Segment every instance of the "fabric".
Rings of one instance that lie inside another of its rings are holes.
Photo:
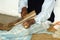
[[[47,20],[50,16],[54,7],[55,1],[56,0],[44,0],[44,2],[41,8],[41,13],[40,11],[36,17],[35,16],[35,20],[38,24],[39,23],[42,21],[43,22]],[[20,10],[24,7],[27,7],[28,9],[28,0],[20,0],[19,3],[19,9],[18,9],[20,13],[22,11]],[[43,1],[42,0],[42,2],[43,2]]]
[[[49,21],[54,22],[55,20],[55,15],[53,11],[52,11],[51,15],[48,19]]]
[[[28,0],[28,8],[27,9],[28,13],[34,10],[35,10],[37,15],[40,14],[38,13],[42,11],[41,10],[44,0]],[[51,15],[48,20],[52,22],[54,22],[54,18],[55,18],[54,12],[51,12]]]
[[[51,22],[47,21],[46,22],[40,23],[41,24],[36,23],[30,27],[31,28],[26,29],[20,24],[15,26],[9,31],[1,31],[0,29],[0,40],[31,40],[33,32],[34,33],[38,34],[42,33],[46,33],[50,34],[52,33],[47,32],[47,28],[49,28],[49,24],[51,24]]]
[[[28,0],[28,9],[27,7],[28,10],[26,11],[30,12],[34,10],[36,11],[36,13],[37,15],[40,11],[41,12],[42,5],[44,1],[45,0]]]

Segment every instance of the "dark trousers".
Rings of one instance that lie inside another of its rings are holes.
[[[48,20],[52,22],[54,22],[54,20],[55,16],[53,12],[52,11],[50,18]]]

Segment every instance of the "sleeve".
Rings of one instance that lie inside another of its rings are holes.
[[[49,18],[54,7],[55,1],[56,0],[45,0],[42,6],[41,12],[35,17],[35,21],[38,23],[44,22],[45,21]]]
[[[27,7],[27,0],[19,0],[18,5],[18,11],[20,14],[23,7]]]

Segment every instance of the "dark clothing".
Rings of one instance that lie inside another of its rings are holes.
[[[37,15],[38,15],[39,12],[41,12],[41,10],[44,0],[28,0],[28,10],[27,8],[28,12],[34,11],[32,10],[35,10]],[[55,17],[54,13],[52,11],[50,18],[48,20],[52,22],[54,21],[54,17]]]

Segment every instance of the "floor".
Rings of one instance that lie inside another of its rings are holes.
[[[53,39],[52,35],[48,34],[33,34],[32,39],[33,40],[60,40],[60,39],[54,38]]]

